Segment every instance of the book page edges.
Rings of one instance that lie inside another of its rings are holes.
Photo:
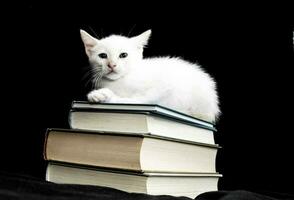
[[[69,132],[72,133],[91,134],[111,135],[116,136],[135,137],[145,138],[143,137],[149,138],[153,138],[161,140],[165,140],[175,142],[190,144],[195,145],[203,146],[213,148],[223,148],[217,144],[210,144],[185,140],[167,137],[155,135],[151,133],[148,132],[144,133],[124,132],[103,131],[86,130],[82,129],[72,129],[54,128],[50,128],[48,129],[47,130],[47,134],[51,131]]]

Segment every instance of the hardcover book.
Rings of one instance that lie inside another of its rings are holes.
[[[204,126],[210,127],[213,128],[214,124],[211,122],[205,121],[175,110],[162,106],[155,104],[130,104],[124,103],[126,104],[120,103],[92,103],[85,101],[73,101],[72,104],[72,109],[85,110],[89,109],[91,110],[95,109],[97,110],[112,111],[116,111],[123,112],[121,111],[130,112],[150,112],[155,114],[162,115],[183,121],[194,123]]]
[[[44,157],[46,160],[93,166],[110,168],[131,170],[141,172],[156,172],[199,173],[216,173],[215,162],[216,154],[219,146],[215,145],[192,142],[164,137],[148,135],[140,133],[127,133],[103,132],[67,129],[48,129],[44,147]]]
[[[57,183],[78,184],[95,185],[100,186],[109,187],[129,192],[142,193],[154,195],[163,195],[184,196],[194,198],[201,193],[211,191],[216,191],[219,178],[222,175],[215,173],[146,173],[142,173],[127,171],[103,169],[104,168],[94,168],[76,165],[71,165],[60,163],[54,163],[50,162],[47,167],[46,176],[46,180]]]
[[[213,132],[216,131],[212,124],[191,117],[156,105],[132,104],[91,104],[83,102],[73,102],[72,109],[69,114],[69,124],[72,129],[79,129],[104,131],[138,133],[161,136],[190,141],[211,144],[215,144]]]

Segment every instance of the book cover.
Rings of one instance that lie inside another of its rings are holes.
[[[113,109],[112,105],[106,104],[94,104],[96,107],[101,105],[106,107],[111,106],[107,109],[90,108],[87,106],[91,104],[81,103],[87,107],[77,108],[80,106],[73,106],[74,108],[69,112],[68,119],[70,128],[75,129],[112,132],[118,132],[141,133],[185,140],[195,142],[215,144],[214,137],[215,128],[191,122],[177,118],[159,114],[150,110],[146,112],[147,108],[132,110],[120,109],[122,110]]]
[[[156,136],[152,136],[143,134],[113,133],[64,129],[48,129],[44,146],[44,156],[45,160],[50,160],[77,164],[93,166],[149,172],[196,172],[215,173],[215,160],[217,151],[220,146],[207,144],[191,142]]]
[[[120,170],[113,170],[102,168],[97,168],[63,163],[49,162],[46,172],[46,180],[57,183],[82,184],[91,185],[95,185],[114,188],[125,191],[130,192],[142,193],[156,195],[162,195],[185,196],[193,198],[204,192],[211,191],[216,191],[218,188],[218,181],[221,175],[217,173],[143,173]]]
[[[72,104],[72,110],[76,111],[85,110],[89,111],[90,110],[94,110],[92,111],[98,110],[107,112],[111,111],[116,112],[149,112],[151,113],[160,115],[178,120],[184,121],[190,123],[196,124],[204,127],[208,127],[214,129],[214,124],[211,122],[206,121],[186,114],[157,104],[139,104],[117,103],[92,103],[85,101],[73,101]]]

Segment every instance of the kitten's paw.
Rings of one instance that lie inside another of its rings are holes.
[[[92,91],[87,95],[88,101],[93,102],[102,102],[100,103],[106,102],[110,102],[113,97],[115,96],[113,92],[109,89],[105,88],[101,88],[103,89],[95,90]]]

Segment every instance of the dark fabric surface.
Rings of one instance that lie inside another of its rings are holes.
[[[12,174],[0,172],[0,199],[32,199],[45,200],[49,199],[64,200],[77,200],[81,199],[86,200],[110,200],[114,199],[131,200],[165,200],[170,199],[185,200],[189,200],[189,198],[183,197],[175,197],[164,195],[156,196],[141,194],[129,193],[110,188],[102,187],[81,185],[65,184],[56,184],[32,177],[24,175]],[[286,200],[294,199],[293,196],[278,194],[259,194],[247,191],[237,190],[239,191],[223,191],[203,193],[196,198],[198,200],[248,200],[273,200],[277,199]]]
[[[200,195],[195,199],[198,200],[294,200],[294,196],[293,196],[289,194],[276,193],[272,192],[264,192],[256,193],[248,191],[241,190],[237,190],[235,191],[227,191],[207,192]]]

